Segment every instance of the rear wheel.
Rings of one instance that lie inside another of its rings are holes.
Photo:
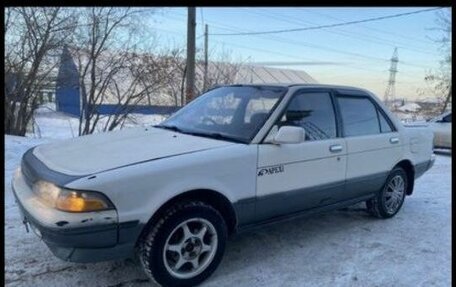
[[[167,211],[164,217],[151,227],[147,235],[140,241],[139,254],[144,271],[152,279],[163,286],[193,286],[202,282],[214,272],[221,260],[223,255],[227,236],[227,229],[224,220],[218,211],[210,206],[198,201],[177,203]]]
[[[394,216],[399,211],[403,204],[405,197],[408,183],[407,178],[406,172],[400,167],[395,167],[391,172],[387,179],[385,184],[381,191],[372,199],[366,201],[367,208],[370,213],[375,216],[381,218],[390,218]]]

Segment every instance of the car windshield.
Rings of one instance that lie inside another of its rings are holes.
[[[244,143],[249,143],[263,125],[278,102],[281,97],[286,93],[287,88],[283,87],[265,86],[246,86],[229,86],[216,88],[205,93],[181,109],[179,111],[156,127],[168,129],[183,133]]]

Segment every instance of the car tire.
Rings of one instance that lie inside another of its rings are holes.
[[[151,279],[162,286],[195,286],[209,277],[215,270],[221,261],[224,253],[227,235],[227,229],[225,221],[219,212],[211,206],[199,201],[177,203],[167,210],[162,217],[146,231],[145,236],[139,241],[139,257],[144,271]]]
[[[390,218],[397,214],[397,213],[401,208],[403,204],[405,197],[408,184],[406,172],[401,167],[397,167],[392,170],[388,176],[386,181],[380,192],[373,198],[367,201],[366,202],[367,209],[370,214],[379,218]]]

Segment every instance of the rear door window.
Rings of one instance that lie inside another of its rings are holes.
[[[376,134],[380,134],[380,124],[378,119],[376,107],[374,105],[367,97],[363,97],[337,96],[337,100],[339,105],[342,121],[344,133],[346,137]]]

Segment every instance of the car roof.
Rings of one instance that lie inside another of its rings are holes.
[[[253,86],[264,87],[268,86],[269,87],[284,87],[288,88],[292,87],[313,88],[320,88],[341,89],[346,89],[362,91],[367,91],[367,90],[360,88],[351,86],[337,85],[324,84],[308,83],[270,83],[253,84],[248,83],[244,84],[239,83],[241,84],[234,84],[220,85],[216,87],[220,87],[241,86]]]

